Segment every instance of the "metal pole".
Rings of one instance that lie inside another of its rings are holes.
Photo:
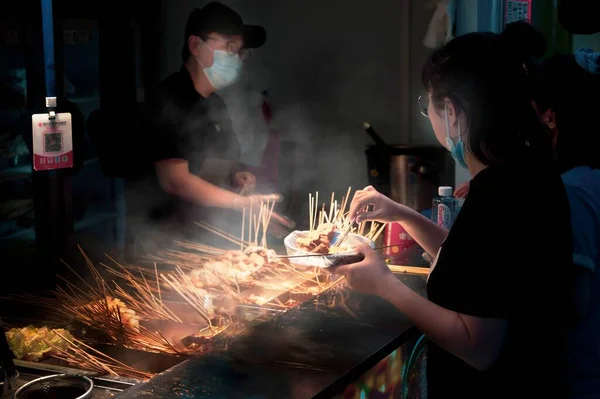
[[[42,22],[43,44],[45,67],[46,97],[49,98],[56,98],[56,76],[54,50],[54,28],[52,0],[41,0],[42,10]]]
[[[36,240],[39,244],[40,254],[40,260],[48,265],[44,274],[47,281],[41,285],[47,288],[53,287],[53,277],[57,272],[63,252],[64,244],[66,240],[64,207],[61,200],[64,190],[64,180],[56,170],[51,170],[47,172],[38,173],[38,187],[42,187],[43,191],[39,193],[39,200],[45,201],[47,205],[43,207],[43,214],[36,215],[36,219],[40,218],[40,230],[36,231]],[[45,104],[46,110],[49,114],[50,119],[54,118],[57,105],[56,76],[53,4],[53,0],[41,0],[42,24],[42,37],[45,83],[46,91]]]

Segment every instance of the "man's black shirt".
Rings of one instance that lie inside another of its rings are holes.
[[[240,154],[240,146],[233,133],[230,119],[224,102],[218,95],[213,94],[207,98],[202,97],[195,89],[191,78],[187,70],[184,66],[180,71],[166,78],[148,97],[146,101],[146,125],[148,137],[149,149],[148,154],[152,162],[173,158],[185,159],[189,162],[191,173],[198,172],[206,158],[210,156],[227,159],[238,159]]]
[[[143,153],[141,157],[148,166],[146,173],[131,182],[131,188],[140,206],[135,206],[139,212],[145,212],[151,221],[166,218],[177,217],[184,220],[188,217],[184,214],[194,206],[164,193],[158,183],[153,164],[162,160],[175,159],[183,159],[189,163],[190,172],[197,175],[207,158],[216,158],[236,162],[240,155],[240,145],[234,133],[225,103],[218,95],[213,94],[206,99],[195,90],[193,82],[187,69],[183,66],[179,72],[169,76],[147,95],[142,114],[141,133],[137,135],[141,141],[139,148]]]

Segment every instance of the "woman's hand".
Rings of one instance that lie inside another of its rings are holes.
[[[395,202],[379,192],[370,185],[364,189],[356,192],[350,206],[350,217],[355,219],[358,224],[365,221],[390,222],[398,222],[402,220],[405,214],[411,211],[411,209]],[[372,210],[367,210],[372,205]]]
[[[466,199],[469,189],[469,182],[467,181],[459,186],[454,192],[454,196],[459,199]]]
[[[385,297],[385,294],[390,283],[397,280],[384,261],[370,246],[366,245],[358,248],[359,252],[364,255],[364,260],[358,263],[351,264],[340,266],[331,271],[332,273],[344,275],[352,288],[363,293]]]

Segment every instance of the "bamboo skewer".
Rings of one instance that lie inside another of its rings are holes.
[[[180,268],[176,268],[175,274],[161,274],[161,276],[174,290],[178,292],[183,299],[195,310],[203,317],[209,326],[213,327],[209,311],[204,307],[204,298],[198,300],[198,291],[196,288],[186,275]]]
[[[273,204],[272,202],[269,212],[269,214],[266,224],[267,225],[263,228],[266,230],[270,224],[274,211],[275,203],[273,200]]]
[[[203,222],[195,222],[195,224],[215,234],[220,237],[237,245],[240,245],[244,242],[240,242],[238,238],[229,233],[223,231],[215,227]]]
[[[314,230],[313,221],[313,206],[312,195],[313,194],[309,193],[309,231],[313,231]]]
[[[157,265],[155,261],[154,266],[155,272],[156,286],[160,303],[162,303],[162,299],[160,287],[160,282],[157,267]]]
[[[416,267],[410,266],[392,265],[388,265],[389,269],[394,273],[405,273],[414,274],[425,275],[429,275],[430,271],[431,270],[427,267]]]
[[[377,241],[378,238],[385,228],[387,224],[385,223],[383,223],[377,232],[373,235],[372,240],[373,242]]]
[[[314,206],[313,216],[314,218],[313,225],[316,229],[317,226],[316,222],[317,224],[318,208],[318,202],[319,194],[317,190],[315,197]]]
[[[68,343],[69,347],[65,350],[57,347],[46,341],[47,344],[60,353],[59,357],[71,364],[88,368],[94,371],[105,372],[110,375],[136,378],[149,379],[155,374],[139,371],[111,357],[76,339],[70,340],[59,333],[55,332],[63,340]],[[85,348],[94,354],[86,352]]]
[[[328,218],[328,222],[332,222],[331,221],[333,218],[334,213],[334,209],[335,193],[332,192],[330,204]]]
[[[244,235],[245,224],[245,220],[246,212],[245,208],[243,208],[242,213],[242,220],[241,233],[240,248],[243,252],[244,246],[244,241],[245,233]]]

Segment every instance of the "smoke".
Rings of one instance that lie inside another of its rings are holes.
[[[242,15],[246,22],[264,26],[268,33],[267,45],[255,50],[244,66],[243,75],[238,83],[219,94],[225,101],[241,151],[240,161],[251,166],[259,165],[267,142],[268,128],[261,115],[262,91],[268,90],[274,118],[271,128],[281,134],[280,182],[277,188],[285,197],[285,201],[275,209],[292,218],[300,225],[308,219],[308,193],[317,191],[327,203],[333,191],[340,198],[350,186],[355,190],[368,185],[368,173],[364,151],[372,142],[362,129],[362,122],[368,120],[390,145],[406,142],[408,121],[402,120],[401,109],[405,100],[402,74],[409,67],[400,50],[403,28],[398,26],[396,15],[403,11],[400,5],[364,8],[333,0],[317,12],[304,3],[290,4],[264,0],[260,5],[231,0],[226,2]],[[240,231],[241,217],[237,212],[226,221],[219,210],[206,213],[209,222],[233,233]],[[174,20],[184,20],[187,12],[168,10],[171,14],[165,24],[179,44],[181,26]],[[345,10],[344,23],[336,23],[340,8]],[[312,29],[297,29],[308,24]],[[163,46],[167,55],[169,46]],[[378,21],[370,24],[364,21]]]

